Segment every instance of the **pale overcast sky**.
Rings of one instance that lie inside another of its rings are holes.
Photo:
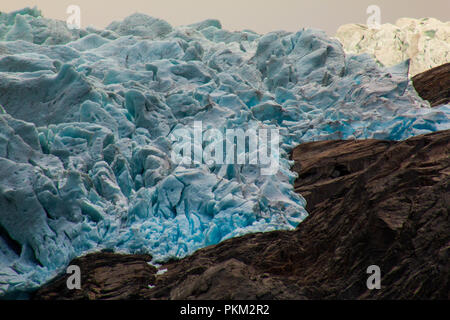
[[[381,10],[381,23],[394,23],[398,18],[405,17],[419,18],[424,17],[433,17],[443,21],[450,21],[450,0],[318,0],[278,0],[274,1],[258,0],[130,0],[123,1],[107,0],[0,0],[0,11],[8,12],[28,6],[36,6],[42,10],[44,16],[63,20],[67,18],[66,10],[69,5],[78,5],[81,9],[81,23],[83,28],[91,25],[103,28],[114,20],[120,20],[133,13],[140,12],[166,20],[174,26],[193,23],[209,18],[219,19],[225,29],[232,30],[250,29],[260,33],[277,30],[296,31],[304,27],[312,27],[324,30],[330,35],[334,35],[339,25],[350,23],[366,23],[368,16],[366,10],[369,5],[378,5]]]

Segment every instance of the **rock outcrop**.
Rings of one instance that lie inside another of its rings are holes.
[[[439,66],[417,75],[412,78],[413,84],[415,88],[418,93],[424,100],[428,100],[433,107],[436,106],[450,103],[450,63],[446,63],[446,64]]]
[[[147,255],[131,255],[117,254],[109,252],[99,252],[101,253],[90,254],[73,260],[70,264],[80,267],[81,275],[82,290],[73,289],[69,290],[67,284],[67,278],[71,275],[66,275],[59,277],[49,285],[39,291],[38,297],[48,300],[59,299],[139,299],[148,288],[149,283],[155,282],[156,268],[147,263],[153,258]]]
[[[81,266],[83,277],[82,290],[67,291],[64,287],[66,274],[36,292],[34,299],[123,298],[160,299],[449,299],[450,285],[450,130],[415,137],[401,142],[376,140],[330,141],[306,143],[297,147],[292,154],[299,177],[294,188],[306,198],[310,215],[295,231],[279,231],[245,235],[199,250],[194,254],[181,260],[169,262],[157,269],[145,263],[150,257],[144,259],[103,253],[87,255],[72,262]],[[381,290],[367,290],[367,268],[372,265],[380,266],[381,273]]]

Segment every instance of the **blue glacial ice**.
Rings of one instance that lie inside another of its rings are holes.
[[[118,251],[151,253],[155,261],[184,256],[200,248],[246,233],[294,228],[306,217],[305,200],[294,192],[292,184],[297,175],[290,171],[289,151],[301,142],[334,139],[365,139],[370,138],[400,140],[413,136],[450,128],[450,105],[432,108],[416,94],[408,78],[408,61],[389,69],[380,68],[368,55],[346,55],[338,41],[317,30],[306,29],[295,33],[277,32],[261,35],[251,31],[233,32],[223,30],[218,20],[208,20],[188,26],[173,27],[164,21],[141,14],[135,14],[102,30],[91,28],[70,31],[63,22],[46,19],[34,8],[0,15],[0,295],[31,291],[65,268],[71,259],[84,253],[105,248]],[[192,127],[194,121],[202,121],[203,128],[280,129],[280,167],[275,175],[263,175],[252,165],[176,164],[170,157],[173,145],[170,134],[179,127]]]

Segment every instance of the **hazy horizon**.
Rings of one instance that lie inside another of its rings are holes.
[[[91,25],[100,28],[104,28],[113,21],[120,20],[136,12],[144,13],[167,21],[174,26],[189,24],[212,18],[220,20],[224,28],[230,31],[248,29],[261,33],[277,30],[296,31],[304,27],[308,27],[321,29],[333,36],[339,26],[348,23],[366,23],[368,16],[366,10],[369,5],[378,5],[381,10],[381,23],[394,23],[398,19],[403,17],[418,18],[431,17],[444,21],[450,20],[450,0],[413,1],[409,0],[381,0],[377,1],[369,0],[350,1],[318,0],[312,1],[296,0],[279,0],[275,2],[264,2],[253,0],[242,1],[234,0],[225,1],[197,0],[186,1],[178,0],[131,0],[113,3],[105,0],[59,0],[56,4],[55,0],[42,0],[38,1],[20,0],[8,0],[0,3],[0,11],[9,12],[27,7],[38,7],[45,17],[62,20],[66,20],[68,16],[66,10],[69,5],[78,5],[81,9],[81,24],[83,28]]]

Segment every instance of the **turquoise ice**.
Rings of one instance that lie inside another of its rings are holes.
[[[304,199],[294,192],[292,184],[297,175],[290,171],[289,151],[301,142],[334,139],[365,139],[370,138],[400,140],[413,136],[450,128],[450,105],[431,109],[428,103],[419,98],[407,77],[408,61],[390,69],[382,69],[367,55],[346,55],[339,42],[316,30],[302,30],[296,33],[278,32],[260,35],[251,31],[231,32],[222,29],[219,21],[209,20],[192,25],[174,28],[164,21],[141,14],[135,14],[102,30],[93,29],[69,30],[63,22],[43,18],[36,9],[25,9],[18,12],[0,15],[0,176],[0,295],[12,295],[33,290],[64,269],[71,259],[86,252],[105,249],[127,252],[148,252],[158,261],[187,255],[200,248],[246,233],[294,228],[307,216]],[[173,146],[170,135],[176,128],[191,127],[194,121],[202,121],[204,128],[278,129],[281,135],[279,172],[265,177],[253,165],[181,165],[173,162],[170,156]]]

